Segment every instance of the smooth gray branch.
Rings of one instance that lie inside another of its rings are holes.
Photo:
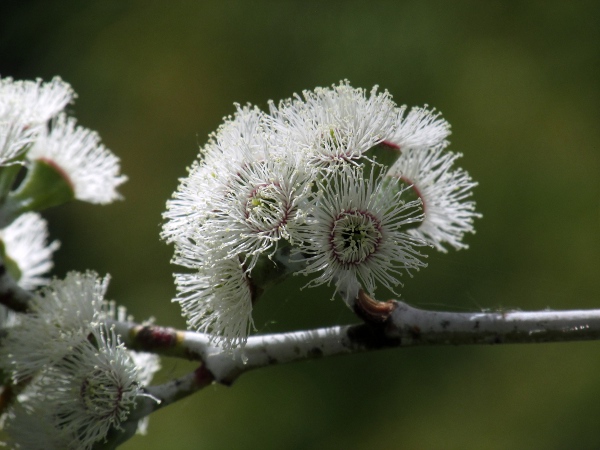
[[[209,335],[187,331],[179,331],[152,326],[116,323],[116,331],[124,337],[125,344],[135,350],[149,351],[201,361],[217,382],[229,384],[244,372],[265,366],[343,354],[348,354],[385,348],[421,345],[461,345],[579,341],[600,339],[600,310],[580,310],[525,312],[519,311],[462,313],[429,311],[412,307],[402,302],[389,302],[389,313],[383,321],[350,326],[337,326],[313,330],[250,337],[244,347],[228,351],[212,344]]]

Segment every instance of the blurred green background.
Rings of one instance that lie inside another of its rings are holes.
[[[57,275],[87,268],[113,275],[108,296],[121,302],[139,321],[153,315],[160,324],[183,327],[178,306],[169,302],[173,295],[171,248],[157,239],[166,202],[212,130],[233,110],[233,102],[259,104],[291,96],[295,92],[349,79],[354,86],[368,88],[376,84],[390,91],[399,104],[429,105],[440,110],[453,127],[451,149],[464,153],[462,164],[479,183],[474,197],[484,217],[476,223],[477,234],[466,237],[471,249],[446,255],[430,253],[429,268],[405,280],[402,298],[416,306],[460,311],[490,309],[567,309],[600,307],[600,2],[590,1],[395,1],[383,2],[120,0],[92,1],[2,1],[0,8],[0,75],[23,78],[60,76],[72,84],[80,97],[70,109],[82,124],[99,132],[105,144],[121,158],[123,172],[131,178],[121,189],[126,201],[104,207],[75,203],[47,212],[52,235],[63,243],[55,258]],[[122,449],[463,449],[600,449],[600,343],[584,343],[479,347],[446,347],[393,350],[269,368],[244,375],[231,387],[213,386],[152,416],[148,436],[131,439]],[[331,291],[296,291],[302,280],[295,280],[265,297],[256,307],[256,323],[261,333],[357,322],[340,300],[330,301]],[[195,367],[179,360],[166,360],[159,381]]]

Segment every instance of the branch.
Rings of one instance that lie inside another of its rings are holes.
[[[190,373],[161,385],[154,386],[150,386],[145,389],[149,397],[146,402],[146,406],[147,412],[136,411],[136,419],[141,418],[153,411],[157,410],[188,396],[209,385],[215,380],[212,374],[202,365],[198,368]]]
[[[250,337],[243,348],[228,350],[212,345],[209,335],[148,325],[144,326],[130,323],[115,323],[116,332],[122,336],[126,345],[133,350],[148,351],[200,361],[216,382],[228,385],[244,372],[265,366],[337,355],[355,353],[385,348],[425,345],[458,345],[557,342],[592,340],[600,339],[600,310],[583,310],[524,312],[519,311],[463,313],[428,311],[412,307],[402,302],[392,301],[387,303],[385,320],[350,326],[338,326],[313,330]]]

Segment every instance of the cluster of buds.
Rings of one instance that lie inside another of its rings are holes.
[[[474,231],[475,205],[469,198],[475,184],[464,170],[452,167],[460,155],[446,150],[450,126],[435,111],[424,108],[407,109],[396,105],[387,91],[355,89],[346,81],[328,88],[318,88],[277,103],[270,102],[268,114],[252,106],[237,106],[237,112],[214,133],[168,203],[162,237],[175,247],[174,263],[187,270],[175,275],[179,301],[190,328],[211,334],[215,343],[225,348],[243,347],[253,326],[252,305],[267,287],[291,274],[309,275],[306,286],[331,285],[353,310],[361,290],[374,298],[378,284],[396,295],[400,276],[426,266],[421,249],[427,245],[445,253],[448,248],[465,249],[464,234]]]
[[[97,133],[80,126],[62,110],[75,98],[72,88],[58,77],[47,83],[40,81],[21,81],[5,78],[0,80],[0,262],[2,269],[0,287],[4,297],[21,299],[21,303],[11,304],[16,313],[0,305],[0,409],[2,425],[10,437],[10,447],[18,449],[90,449],[106,442],[110,435],[145,429],[145,423],[131,418],[138,401],[147,398],[143,388],[159,368],[158,356],[132,352],[125,348],[111,326],[114,321],[126,320],[125,312],[104,299],[109,277],[102,279],[94,273],[69,273],[64,280],[50,280],[47,275],[52,266],[52,254],[59,246],[58,242],[48,243],[47,224],[38,211],[76,199],[97,204],[107,204],[120,197],[115,189],[127,179],[120,174],[119,159],[102,145]]]

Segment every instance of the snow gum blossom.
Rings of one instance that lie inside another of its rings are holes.
[[[351,308],[361,288],[374,297],[378,285],[396,294],[400,276],[425,267],[423,249],[429,246],[445,253],[448,247],[465,248],[464,234],[474,232],[473,220],[479,216],[469,198],[475,184],[465,170],[452,168],[459,155],[446,150],[451,127],[436,111],[423,107],[397,106],[387,91],[357,89],[344,80],[337,85],[303,92],[278,103],[270,101],[268,113],[251,106],[240,106],[211,137],[167,204],[162,237],[175,247],[174,263],[184,268],[185,272],[174,274],[179,295],[173,300],[179,303],[190,327],[211,334],[214,343],[227,348],[243,346],[252,328],[252,306],[267,287],[291,274],[310,276],[306,286],[332,285]]]

